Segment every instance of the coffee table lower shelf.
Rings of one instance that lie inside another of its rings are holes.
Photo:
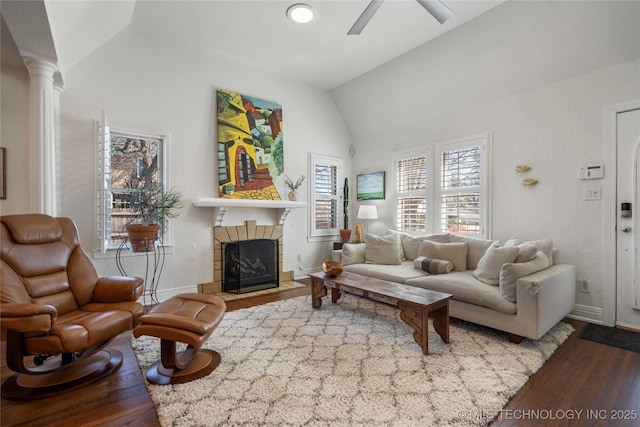
[[[331,292],[331,302],[336,303],[344,292],[397,306],[400,310],[400,318],[414,330],[413,337],[425,355],[429,354],[428,347],[428,317],[432,315],[434,329],[445,343],[450,343],[449,326],[449,300],[453,295],[409,286],[359,275],[354,273],[345,272],[335,277],[329,276],[322,272],[310,273],[312,290],[312,308],[320,308],[323,297],[328,295],[328,288]]]

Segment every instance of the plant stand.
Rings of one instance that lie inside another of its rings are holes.
[[[142,252],[135,253],[144,253],[146,257],[146,265],[144,279],[143,303],[145,307],[145,311],[148,311],[151,306],[159,304],[160,302],[157,297],[157,291],[165,260],[165,251],[164,247],[159,239],[154,242],[152,251]],[[122,253],[123,249],[130,250],[128,239],[126,236],[116,251],[116,265],[121,275],[128,276],[122,262]],[[149,276],[151,280],[149,282]],[[128,256],[123,257],[127,258]]]

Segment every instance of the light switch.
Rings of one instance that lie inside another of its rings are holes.
[[[596,200],[600,200],[601,198],[601,189],[599,188],[584,188],[583,191],[583,200],[587,201]]]

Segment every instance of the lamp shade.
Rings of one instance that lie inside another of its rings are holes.
[[[357,217],[359,219],[378,219],[376,206],[372,205],[360,205]]]

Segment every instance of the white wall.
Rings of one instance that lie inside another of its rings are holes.
[[[192,207],[192,202],[199,197],[217,197],[216,142],[216,88],[223,88],[277,102],[283,106],[285,174],[295,179],[301,175],[307,176],[307,155],[309,151],[345,157],[346,166],[350,167],[348,148],[351,143],[345,126],[328,93],[241,63],[235,60],[180,46],[129,29],[117,36],[67,73],[65,89],[61,97],[62,118],[61,213],[77,220],[83,244],[90,248],[94,245],[94,172],[93,119],[99,119],[102,110],[106,111],[112,126],[170,134],[169,156],[171,164],[170,184],[184,194],[186,207],[173,226],[175,245],[172,255],[168,255],[160,286],[160,295],[186,290],[195,290],[195,285],[213,281],[212,241],[213,209]],[[301,253],[303,267],[319,267],[324,259],[330,256],[331,242],[310,244],[306,242],[307,209],[293,209],[285,224],[284,247],[284,270],[297,269],[296,255]],[[273,214],[231,209],[226,215],[224,225],[241,224],[247,219],[272,220]],[[94,260],[100,274],[117,274],[114,258]],[[143,274],[144,257],[125,259],[128,274]],[[299,191],[300,200],[307,200],[307,189],[305,185]]]
[[[0,134],[1,146],[6,148],[6,199],[0,200],[0,214],[7,214],[24,213],[29,209],[29,181],[27,173],[28,112],[29,94],[29,78],[27,70],[23,68],[2,67],[0,81],[0,91],[1,112]]]

